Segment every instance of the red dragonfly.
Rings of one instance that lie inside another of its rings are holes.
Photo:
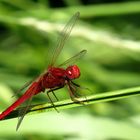
[[[10,106],[4,111],[0,114],[0,120],[2,120],[7,116],[15,109],[23,103],[28,100],[28,102],[26,107],[22,112],[20,115],[21,116],[18,122],[16,130],[18,129],[25,115],[29,108],[31,100],[32,100],[33,96],[41,92],[45,92],[45,89],[48,89],[47,92],[48,97],[50,100],[54,108],[57,110],[50,97],[49,93],[52,93],[56,98],[58,100],[54,93],[54,91],[64,87],[65,86],[67,86],[70,96],[72,100],[77,102],[78,100],[74,97],[77,97],[76,92],[76,87],[79,87],[79,85],[73,82],[74,79],[79,78],[80,74],[80,70],[78,66],[76,65],[70,65],[72,63],[76,60],[82,57],[86,52],[86,50],[83,50],[76,54],[72,57],[67,60],[63,63],[61,65],[55,66],[56,60],[57,60],[60,53],[63,48],[65,43],[69,37],[72,30],[74,26],[80,15],[79,11],[78,13],[77,11],[68,22],[62,31],[58,39],[57,45],[52,56],[52,58],[47,70],[34,80],[23,87],[26,88],[24,87],[28,87],[28,88],[25,93]],[[69,65],[69,66],[65,69],[61,67],[65,65]],[[18,91],[21,91],[23,88],[20,88],[22,89]]]

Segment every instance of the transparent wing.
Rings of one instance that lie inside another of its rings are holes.
[[[60,34],[60,37],[59,35],[58,40],[56,48],[53,53],[52,58],[52,62],[51,60],[50,66],[54,65],[60,53],[63,48],[65,43],[69,37],[70,34],[74,26],[80,15],[79,11],[78,13],[77,11],[68,22]]]
[[[41,77],[43,73],[37,76],[31,80],[27,82],[20,88],[16,91],[12,97],[16,97],[15,96],[20,94],[18,93],[20,93],[26,88],[30,86],[33,82],[38,80],[39,78],[40,80],[40,76]]]
[[[28,94],[29,97],[28,100],[26,100],[27,103],[25,108],[21,110],[19,110],[19,117],[16,129],[16,132],[20,126],[23,119],[27,112],[30,108],[32,99],[34,94],[35,94],[35,92],[38,87],[39,86],[34,86],[34,87],[31,92],[31,93]]]
[[[27,106],[23,109],[25,110],[19,110],[19,116],[17,125],[16,130],[17,131],[18,130],[20,126],[22,121],[23,121],[23,119],[26,114],[26,113],[30,108],[31,103],[33,96],[32,97],[31,96],[29,100],[28,98],[28,101]]]
[[[80,51],[80,52],[76,54],[72,57],[66,60],[66,61],[59,65],[60,67],[64,65],[68,65],[72,64],[76,61],[82,57],[86,54],[87,50],[84,50]]]
[[[26,85],[24,85],[19,89],[16,91],[12,97],[14,97],[20,93],[22,92],[20,91],[22,91],[26,88],[30,86],[31,84],[35,79],[32,80],[28,82],[24,84]]]

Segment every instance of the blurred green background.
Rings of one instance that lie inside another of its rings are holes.
[[[140,85],[140,10],[140,0],[84,0],[23,0],[0,0],[0,111],[2,111],[18,98],[17,94],[14,98],[10,97],[23,85],[38,75],[46,68],[51,52],[55,47],[59,33],[63,28],[71,16],[78,11],[81,13],[80,18],[73,30],[71,36],[67,42],[59,58],[58,62],[59,64],[83,49],[87,49],[87,53],[82,59],[75,63],[81,68],[81,77],[75,81],[82,86],[87,87],[94,92],[92,94],[135,87]],[[41,113],[33,115],[26,116],[18,132],[15,131],[17,119],[13,119],[0,122],[0,140],[21,140],[55,140],[90,140],[97,139],[101,140],[130,139],[140,139],[140,107],[139,103],[140,97],[136,97],[128,98],[109,102],[101,103],[80,107],[68,109],[58,113],[54,111]],[[46,103],[48,100],[44,93],[38,95],[33,99],[33,103]],[[55,92],[60,100],[69,99],[66,88]],[[82,94],[90,95],[90,93],[82,90]]]

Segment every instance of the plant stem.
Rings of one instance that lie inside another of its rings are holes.
[[[82,102],[85,104],[83,105],[87,105],[91,104],[104,102],[116,100],[120,99],[134,96],[139,95],[140,95],[140,87],[134,87],[136,88],[131,88],[127,89],[114,91],[102,93],[94,94],[85,98],[81,97],[83,98],[78,98],[79,102],[80,101],[79,103],[76,103],[70,100],[71,99],[67,100],[61,101],[55,103],[55,107],[59,110],[64,110],[62,109],[70,108],[74,107],[83,106],[80,102]],[[29,111],[26,113],[32,114],[34,113],[45,112],[54,110],[53,106],[49,103],[45,103],[45,104],[34,105],[30,107]],[[19,117],[19,111],[20,109],[24,109],[24,107],[13,111],[13,112],[9,115],[4,119],[16,118],[14,117]]]

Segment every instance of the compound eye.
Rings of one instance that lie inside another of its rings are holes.
[[[72,74],[72,72],[70,71],[68,71],[69,76],[73,75]]]
[[[69,66],[66,70],[66,74],[69,79],[75,79],[79,77],[80,76],[80,72],[79,68],[75,65],[71,66]]]
[[[67,73],[68,78],[71,79],[73,78],[73,75],[71,70],[68,70]]]

